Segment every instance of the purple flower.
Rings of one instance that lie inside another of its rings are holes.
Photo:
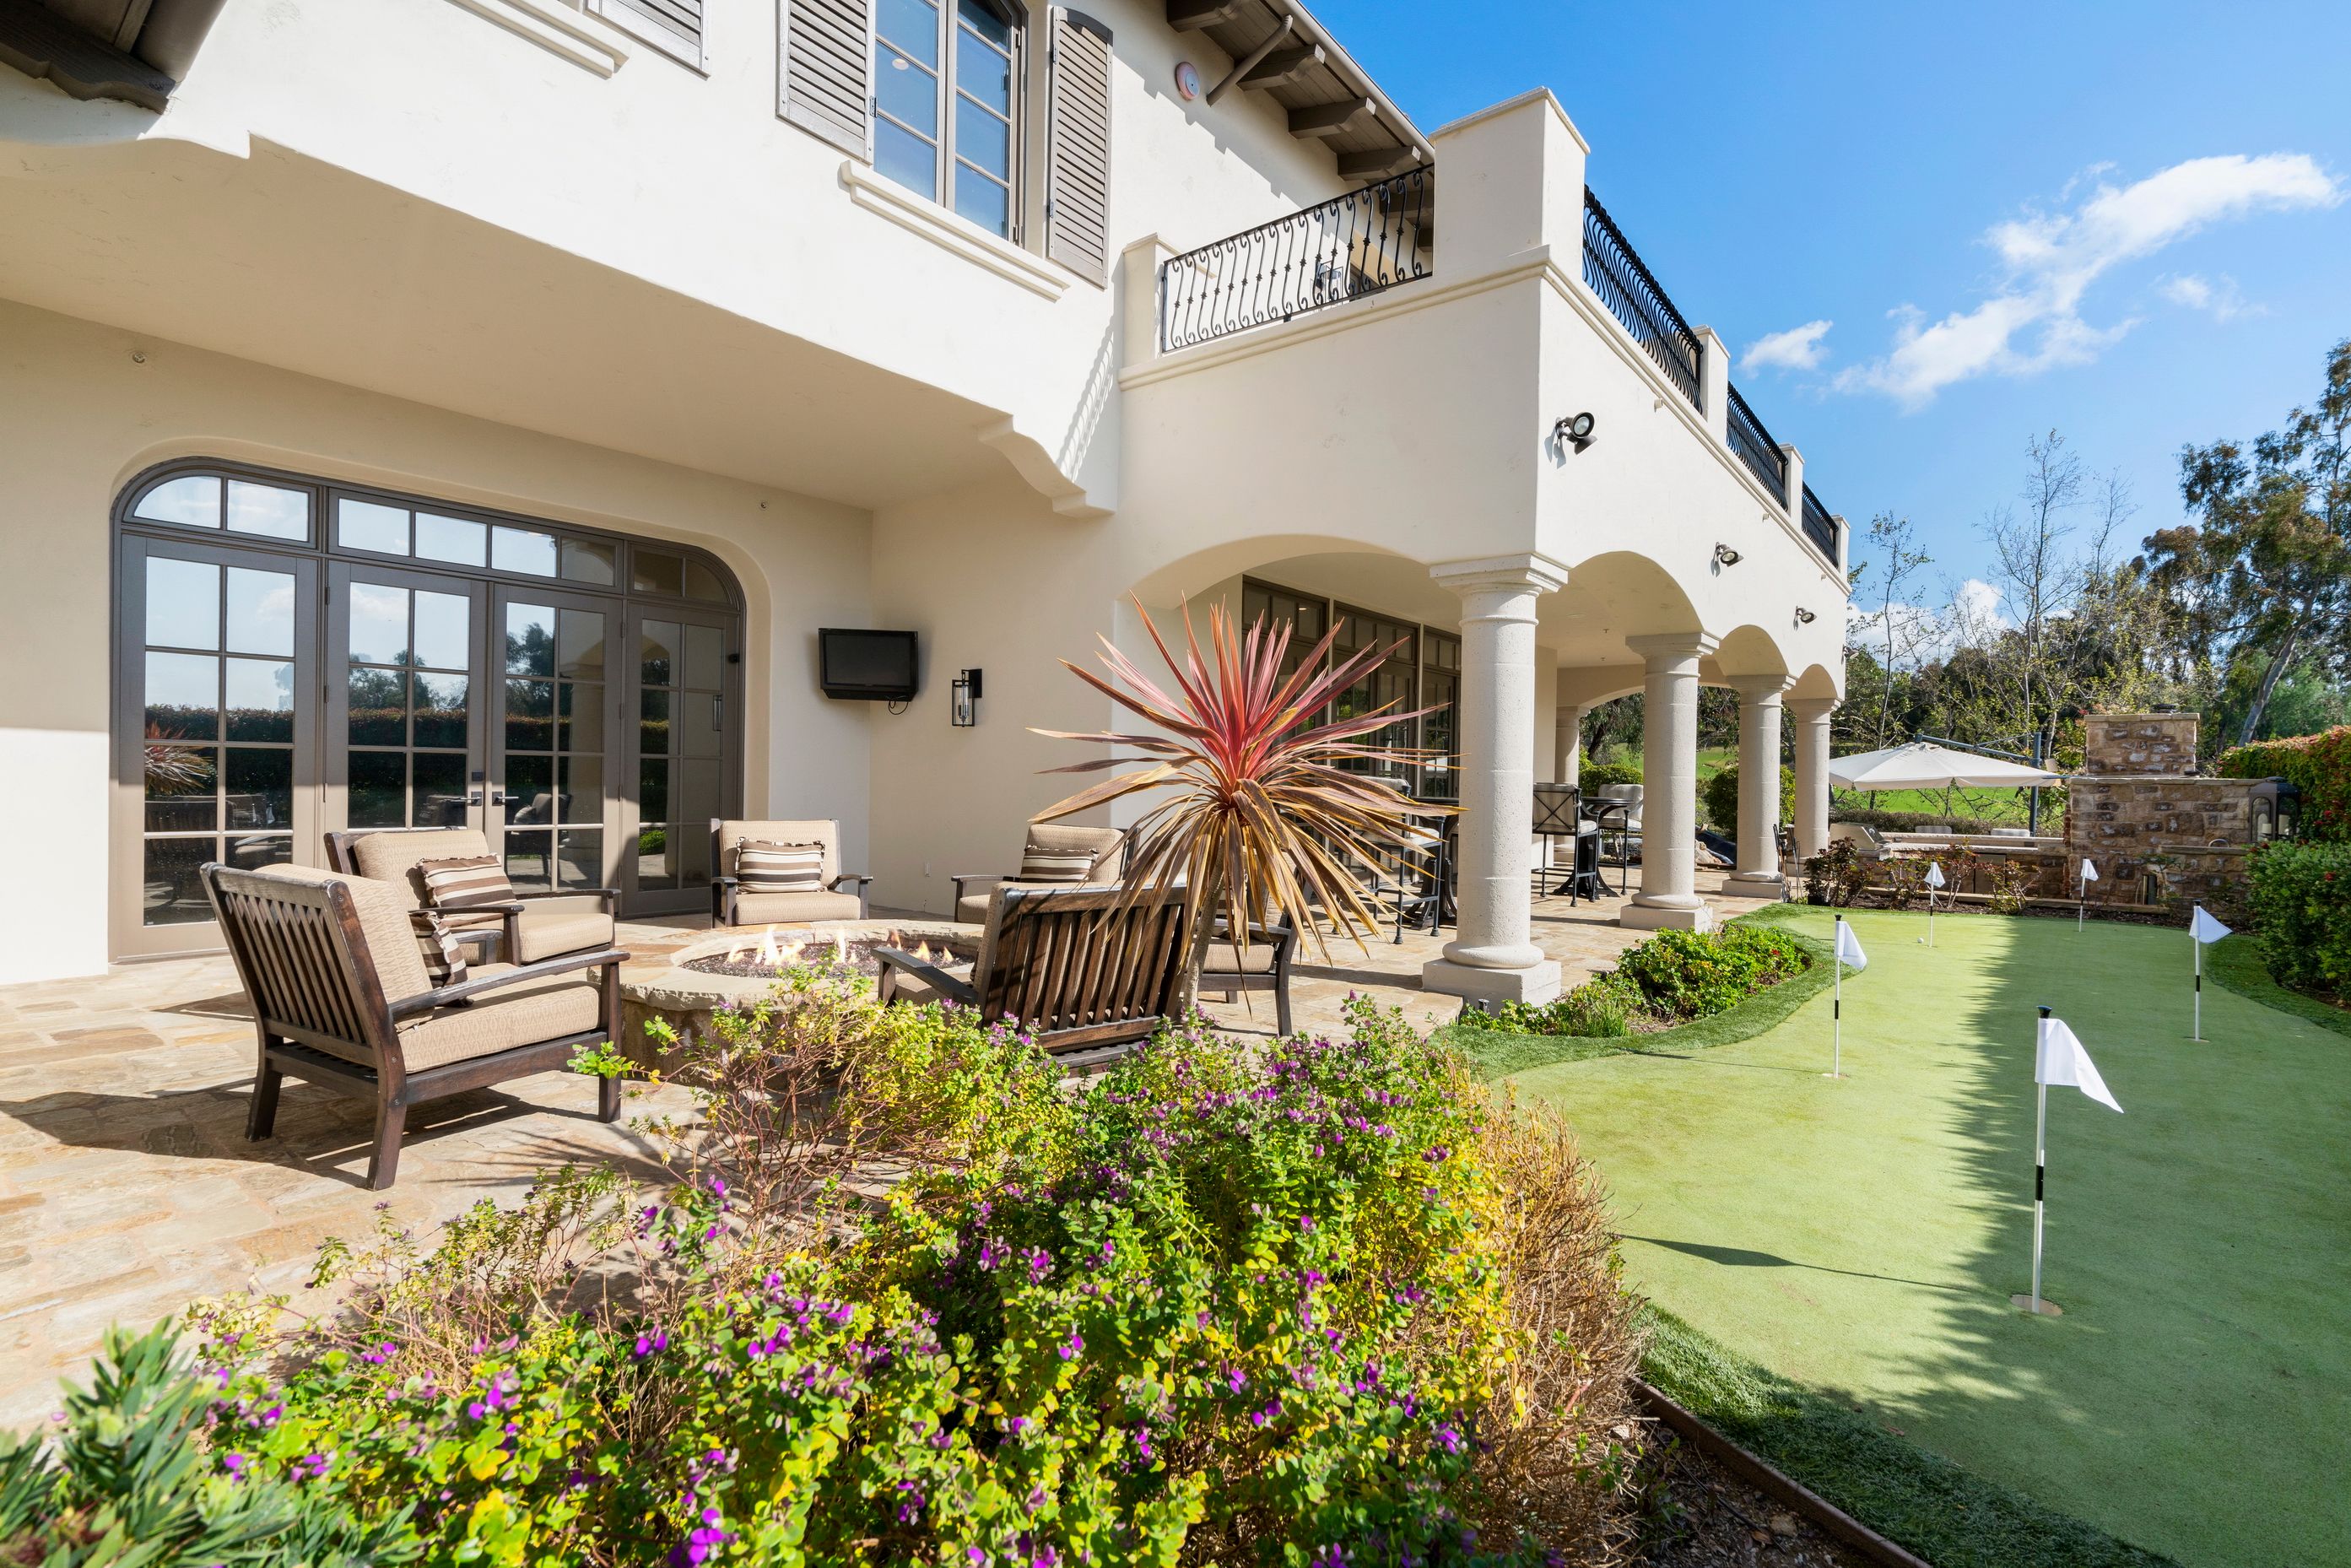
[[[1066,1362],[1072,1360],[1083,1350],[1085,1343],[1078,1331],[1073,1328],[1068,1339],[1057,1346],[1061,1359]]]
[[[329,1456],[313,1451],[296,1461],[292,1468],[295,1478],[298,1480],[314,1480],[323,1477],[330,1463]]]
[[[241,1479],[246,1478],[249,1461],[244,1454],[233,1451],[223,1455],[221,1462],[222,1468],[234,1478]]]
[[[634,1354],[638,1358],[643,1359],[666,1348],[668,1342],[665,1331],[657,1328],[648,1333],[640,1334],[635,1341]]]
[[[1436,1429],[1435,1437],[1439,1446],[1448,1454],[1459,1454],[1465,1446],[1464,1439],[1458,1430],[1448,1425],[1442,1425]]]

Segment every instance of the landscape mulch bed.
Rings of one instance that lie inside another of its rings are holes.
[[[1635,1561],[1647,1568],[1879,1568],[1877,1562],[1830,1538],[1810,1520],[1761,1491],[1692,1446],[1660,1428],[1647,1480],[1643,1541]]]

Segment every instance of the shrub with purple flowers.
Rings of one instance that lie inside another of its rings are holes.
[[[1198,1563],[1466,1564],[1604,1560],[1620,1543],[1632,1438],[1626,1383],[1636,1350],[1595,1182],[1557,1124],[1491,1105],[1455,1059],[1366,1006],[1350,1039],[1243,1046],[1202,1030],[1170,1031],[1089,1087],[1065,1092],[1017,1038],[951,1010],[860,1010],[852,996],[749,1013],[689,1062],[705,1116],[667,1131],[678,1179],[647,1196],[602,1173],[550,1173],[517,1209],[468,1214],[428,1254],[396,1228],[327,1261],[360,1283],[340,1313],[271,1343],[253,1312],[215,1311],[199,1369],[190,1489],[260,1497],[386,1542],[383,1556],[493,1564],[959,1563],[983,1568]],[[820,1152],[846,1139],[866,1163]]]

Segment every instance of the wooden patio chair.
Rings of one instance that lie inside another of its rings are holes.
[[[978,1009],[983,1022],[1019,1021],[1042,1048],[1080,1071],[1105,1063],[1135,1042],[1150,1038],[1166,1019],[1186,963],[1191,904],[1183,887],[1144,894],[1137,899],[1113,887],[1031,888],[1000,885],[991,892],[978,957],[967,967],[930,963],[897,948],[877,947],[882,1000],[948,1000]]]
[[[498,958],[510,965],[533,964],[575,953],[601,951],[616,944],[617,890],[607,888],[516,889],[510,900],[470,906],[444,917],[456,937],[479,952],[485,961]],[[459,827],[360,830],[324,834],[329,866],[339,873],[381,883],[395,890],[410,911],[430,908],[419,866],[428,860],[488,856],[487,838],[476,829]]]
[[[1216,994],[1228,1003],[1240,992],[1272,991],[1276,1000],[1278,1034],[1286,1038],[1293,1032],[1290,980],[1300,935],[1291,917],[1285,915],[1272,926],[1251,924],[1247,950],[1232,937],[1228,922],[1220,919],[1210,942],[1197,988],[1203,994]]]
[[[434,988],[428,977],[413,915],[392,887],[373,880],[287,865],[248,872],[211,862],[200,873],[255,1014],[259,1055],[246,1137],[256,1142],[271,1135],[283,1077],[291,1076],[345,1095],[375,1101],[377,1112],[368,1185],[378,1191],[393,1186],[407,1107],[418,1103],[562,1067],[579,1049],[610,1040],[618,1023],[619,967],[628,955],[616,946],[522,966],[489,965],[460,982]],[[620,1083],[600,1081],[599,1119],[618,1119]]]
[[[989,894],[997,884],[1030,888],[1115,883],[1122,874],[1126,851],[1125,830],[1051,822],[1029,824],[1019,871],[1000,873],[958,873],[951,876],[956,922],[983,925],[987,917]],[[968,891],[974,883],[987,883],[977,891]]]

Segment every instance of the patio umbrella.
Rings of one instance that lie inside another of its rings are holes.
[[[1838,788],[1868,790],[1948,788],[1953,786],[1978,788],[2027,788],[2062,783],[2064,776],[2054,771],[1964,752],[1922,741],[1832,759],[1829,769],[1830,781]]]

